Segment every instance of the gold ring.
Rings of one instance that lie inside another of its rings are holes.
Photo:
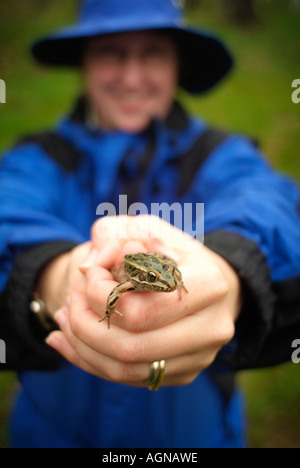
[[[154,361],[151,365],[151,369],[150,376],[146,381],[145,379],[144,383],[151,391],[157,391],[159,388],[163,379],[165,371],[165,360],[160,360],[162,361]]]

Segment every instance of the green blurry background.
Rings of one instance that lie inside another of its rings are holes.
[[[252,0],[255,15],[237,18],[229,14],[226,8],[236,0],[187,0],[189,18],[194,22],[219,32],[233,51],[236,58],[235,72],[216,90],[196,99],[180,92],[180,97],[192,112],[200,114],[215,124],[223,126],[232,131],[242,132],[259,139],[263,150],[276,168],[300,180],[299,150],[300,146],[300,104],[294,104],[291,99],[292,91],[291,84],[294,79],[300,79],[300,0]],[[0,78],[6,81],[6,104],[0,104],[0,150],[7,148],[21,135],[52,125],[71,105],[80,88],[80,76],[66,70],[54,71],[39,67],[33,63],[28,50],[33,39],[73,20],[78,6],[78,0],[8,0],[0,0]],[[300,365],[288,363],[271,369],[242,372],[239,376],[240,384],[245,391],[248,417],[249,447],[300,447]],[[0,373],[0,447],[9,447],[7,423],[13,395],[18,385],[14,373],[5,371]],[[0,370],[5,369],[5,364],[0,364]]]

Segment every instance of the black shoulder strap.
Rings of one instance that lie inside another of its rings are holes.
[[[38,133],[27,136],[18,141],[17,146],[24,143],[35,143],[41,146],[47,154],[59,164],[68,172],[72,172],[76,170],[79,161],[81,157],[81,154],[79,150],[73,146],[73,144],[56,133],[51,131],[43,131]]]
[[[156,141],[156,137],[153,125],[149,129],[149,138],[145,149],[143,154],[139,154],[137,172],[138,170],[138,176],[133,180],[132,176],[126,168],[126,164],[127,158],[129,158],[131,154],[132,148],[126,153],[121,163],[120,169],[120,173],[123,180],[123,189],[125,194],[127,195],[128,205],[132,205],[134,203],[139,201],[140,197],[140,192],[142,187],[144,183],[144,179],[147,173],[148,167],[155,151]]]
[[[195,142],[189,151],[180,158],[173,160],[173,164],[179,165],[180,180],[178,190],[178,195],[181,196],[188,190],[199,168],[216,147],[217,148],[230,134],[220,129],[212,128],[208,128]],[[156,142],[155,139],[155,132],[151,130],[148,144],[143,155],[139,158],[140,166],[139,176],[135,179],[135,183],[133,183],[132,178],[129,177],[125,170],[126,154],[121,166],[121,172],[125,181],[124,190],[127,193],[130,204],[138,200],[140,189],[143,183],[143,177],[154,152]]]
[[[196,141],[192,147],[181,160],[180,165],[181,178],[179,190],[179,195],[182,196],[187,191],[193,180],[198,170],[207,158],[229,135],[226,131],[214,128],[208,128]]]

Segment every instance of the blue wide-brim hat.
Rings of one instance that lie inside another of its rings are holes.
[[[84,0],[77,23],[72,26],[66,27],[51,35],[45,37],[33,44],[32,51],[33,55],[40,63],[58,66],[80,66],[81,62],[83,49],[86,39],[96,36],[132,31],[149,30],[169,30],[178,40],[181,61],[180,86],[190,93],[198,94],[208,90],[218,83],[231,69],[233,62],[231,54],[220,40],[212,35],[188,26],[184,18],[183,9],[184,0]]]

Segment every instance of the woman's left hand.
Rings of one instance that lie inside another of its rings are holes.
[[[55,348],[70,362],[93,374],[110,381],[139,386],[149,377],[151,362],[163,360],[167,361],[162,386],[184,385],[193,381],[199,373],[214,361],[219,350],[232,339],[241,305],[239,277],[225,260],[190,237],[166,223],[159,220],[160,236],[114,239],[100,239],[99,233],[105,224],[98,221],[93,228],[92,242],[95,248],[92,255],[95,265],[85,265],[82,270],[86,278],[86,293],[73,291],[66,306],[59,310],[55,317],[62,330],[50,333],[47,341],[49,345]],[[123,313],[123,317],[113,315],[110,331],[106,321],[98,324],[99,316],[105,314],[107,295],[116,284],[108,271],[113,264],[120,262],[126,253],[157,251],[165,254],[177,261],[185,285],[189,293],[183,291],[181,302],[177,293],[134,292],[124,294],[118,304],[118,309]],[[127,223],[145,223],[145,216],[127,219]],[[107,222],[115,223],[122,222],[118,217]],[[100,254],[95,256],[96,248]]]

